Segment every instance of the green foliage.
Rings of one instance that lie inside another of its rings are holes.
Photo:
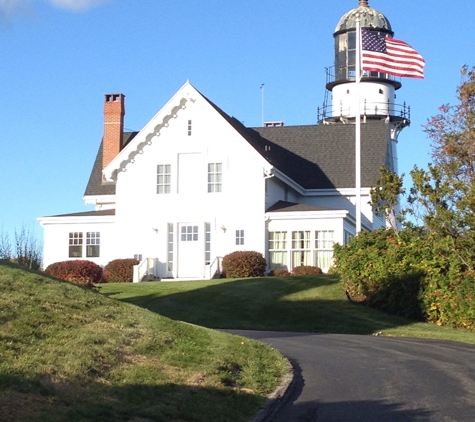
[[[383,229],[371,232],[363,232],[351,240],[347,246],[335,245],[335,266],[345,284],[346,291],[351,300],[365,304],[390,313],[421,320],[423,317],[419,301],[420,286],[424,273],[420,268],[419,263],[423,256],[429,253],[426,248],[421,234],[407,229],[398,236],[395,231]]]
[[[292,269],[292,275],[318,275],[323,273],[323,272],[320,267],[312,266],[297,266]]]
[[[94,287],[94,284],[101,281],[103,274],[102,268],[98,265],[88,260],[69,260],[51,264],[45,269],[45,273],[80,286],[87,287]]]
[[[457,90],[458,105],[442,105],[437,115],[428,120],[425,130],[432,144],[432,161],[425,170],[415,167],[411,174],[413,185],[407,198],[409,206],[401,215],[412,215],[413,221],[405,221],[405,227],[399,234],[394,231],[382,229],[373,233],[363,233],[352,240],[347,247],[335,246],[336,268],[345,282],[349,298],[392,313],[423,319],[437,324],[475,330],[475,113],[475,70],[464,66],[462,70],[462,81]],[[390,217],[387,212],[396,206],[403,180],[383,169],[376,186],[371,191],[373,210]]]
[[[448,237],[438,241],[434,246],[433,254],[429,259],[421,260],[420,267],[425,270],[425,275],[420,296],[421,306],[427,321],[442,325],[449,325],[456,328],[462,328],[475,331],[475,273],[462,262],[455,250],[449,250],[453,240]]]
[[[103,282],[120,283],[127,283],[133,281],[133,266],[141,263],[136,259],[117,259],[109,262],[106,266],[104,270]]]
[[[397,212],[400,194],[404,192],[403,187],[403,179],[404,175],[399,176],[386,167],[381,167],[380,172],[380,177],[377,181],[375,187],[372,187],[370,193],[372,210],[377,214],[384,216],[386,221],[390,223],[391,227],[398,232],[398,223]]]
[[[261,253],[254,251],[236,251],[224,256],[222,264],[223,270],[227,278],[257,277],[264,275],[267,266],[265,258],[263,257]]]

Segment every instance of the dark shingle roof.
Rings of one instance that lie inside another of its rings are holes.
[[[115,209],[110,209],[108,210],[90,211],[75,213],[64,214],[51,216],[52,217],[83,217],[110,216],[114,216],[115,214]]]
[[[247,128],[238,120],[230,116],[208,99],[204,97],[233,128],[237,131],[268,161],[276,168],[306,189],[332,189],[355,188],[355,125],[342,123],[294,126]],[[382,121],[369,120],[361,126],[361,187],[373,187],[380,175],[380,168],[388,165],[388,151],[389,125]]]
[[[273,205],[266,210],[266,212],[293,212],[316,211],[333,211],[336,209],[325,207],[315,206],[307,204],[297,203],[283,201],[279,201]]]
[[[115,195],[116,189],[115,183],[103,183],[102,180],[102,142],[101,142],[93,167],[87,186],[85,191],[84,196],[111,195]],[[124,132],[122,149],[136,136],[138,132]]]
[[[247,128],[237,119],[228,115],[212,102],[203,96],[218,113],[273,166],[305,189],[338,189],[355,187],[355,125],[341,123],[298,126],[289,126],[266,128]],[[389,126],[383,121],[369,121],[361,125],[361,187],[373,187],[380,175],[380,168],[388,164],[388,150]],[[102,183],[102,143],[101,143],[84,196],[115,195],[115,183]],[[132,140],[138,132],[125,132],[124,137],[124,147]]]
[[[338,123],[327,125],[290,126],[267,128],[261,128],[249,129],[255,133],[250,143],[274,166],[306,189],[354,188],[355,184],[355,125]],[[380,168],[387,164],[387,147],[389,132],[389,126],[382,121],[369,121],[361,126],[361,169],[362,187],[369,187],[374,185],[380,174]]]

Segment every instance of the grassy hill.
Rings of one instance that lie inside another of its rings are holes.
[[[108,298],[98,293],[47,277],[39,273],[25,271],[10,263],[0,262],[0,420],[4,422],[109,421],[245,421],[255,414],[268,393],[272,391],[288,369],[286,361],[276,351],[256,342],[173,320],[153,312]]]
[[[335,274],[315,276],[268,277],[250,279],[147,283],[103,285],[100,289],[103,294],[146,308],[161,315],[211,328],[246,329],[351,334],[370,334],[434,338],[475,343],[475,333],[415,321],[387,314],[371,308],[350,303],[346,298],[343,285]]]

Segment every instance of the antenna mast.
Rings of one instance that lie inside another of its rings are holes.
[[[261,105],[262,123],[263,128],[265,124],[264,115],[264,83],[262,83],[260,87],[261,91]]]

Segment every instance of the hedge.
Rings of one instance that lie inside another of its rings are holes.
[[[45,273],[69,282],[86,287],[93,287],[95,283],[99,283],[101,281],[103,274],[103,270],[99,265],[87,260],[69,260],[51,264],[45,269]]]

